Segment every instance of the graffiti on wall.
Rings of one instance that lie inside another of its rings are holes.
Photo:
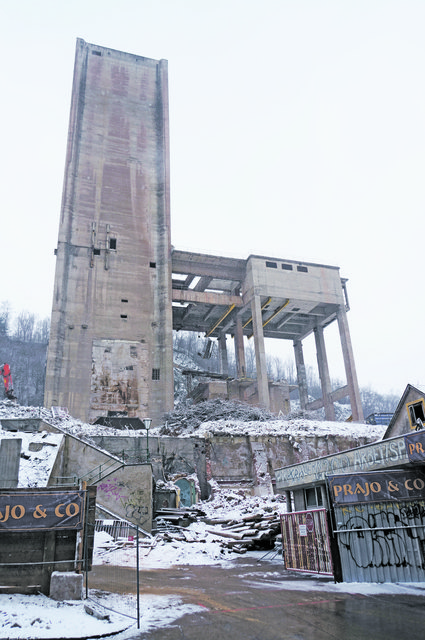
[[[338,538],[341,552],[346,552],[357,567],[362,569],[371,568],[396,567],[415,567],[425,570],[425,500],[383,503],[377,503],[370,505],[356,505],[336,509],[337,524]]]
[[[133,522],[136,522],[144,527],[149,517],[149,509],[147,505],[147,497],[142,489],[135,489],[123,481],[116,478],[112,478],[99,484],[98,489],[99,502],[102,503],[102,496],[104,503],[118,503],[121,507],[120,511],[123,515],[123,517]]]

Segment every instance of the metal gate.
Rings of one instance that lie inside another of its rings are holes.
[[[336,531],[342,567],[342,577],[344,581],[367,582],[425,582],[425,500],[416,501],[371,503],[335,507]]]
[[[296,571],[333,575],[333,569],[328,526],[327,519],[327,513],[325,509],[314,509],[316,510],[294,512],[281,515],[281,522],[285,568]]]

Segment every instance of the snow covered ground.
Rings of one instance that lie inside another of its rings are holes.
[[[134,629],[135,622],[131,618],[120,615],[110,610],[116,608],[122,611],[125,604],[134,613],[134,595],[103,595],[106,611],[89,601],[57,602],[43,595],[26,596],[14,594],[0,594],[0,638],[20,639],[92,637],[111,634],[130,628]],[[222,538],[208,531],[205,522],[196,521],[186,529],[198,542],[182,542],[177,534],[168,541],[160,534],[144,541],[140,553],[140,570],[180,565],[209,565],[218,564],[229,567],[239,555],[222,546]],[[378,441],[382,436],[386,428],[350,423],[332,423],[302,418],[292,420],[254,421],[241,421],[229,419],[205,422],[197,427],[197,435],[217,434],[250,435],[285,433],[296,439],[306,435],[319,435],[349,432],[355,436],[374,435]],[[19,477],[19,487],[42,487],[46,485],[56,449],[62,436],[48,432],[30,433],[4,431],[0,429],[0,439],[18,437],[22,439],[22,453]],[[246,496],[242,491],[220,491],[216,489],[214,499],[200,505],[209,518],[232,517],[236,519],[249,512],[285,511],[285,503],[273,496],[265,497]],[[53,418],[51,412],[39,407],[24,407],[5,401],[0,403],[0,419],[23,418],[40,418],[90,442],[90,435],[113,434],[115,430],[105,427],[87,425],[71,417]],[[141,631],[166,626],[185,614],[200,609],[195,605],[186,605],[175,596],[142,595],[142,608]],[[313,589],[363,593],[406,593],[424,595],[423,585],[393,585],[337,584],[306,579],[282,582],[281,588],[309,590]],[[105,533],[97,533],[95,540],[94,563],[124,566],[136,566],[135,548],[119,549]],[[85,605],[108,614],[109,619],[99,619],[86,611]],[[279,554],[267,561],[280,566],[283,560]],[[258,559],[264,556],[264,551],[247,551]],[[145,436],[145,430],[140,432],[129,430],[126,435]]]
[[[120,640],[133,634],[137,626],[134,620],[109,610],[115,608],[123,612],[125,605],[134,616],[135,607],[135,596],[110,594],[100,598],[96,595],[96,601],[104,604],[109,609],[104,609],[90,601],[56,602],[42,595],[30,596],[1,594],[0,599],[0,638],[26,640],[47,638],[79,638],[96,637],[128,630],[128,634],[119,634]],[[269,583],[272,589],[342,593],[369,595],[390,594],[425,596],[425,587],[424,583],[392,584],[340,583],[317,580],[317,576],[306,576],[304,580],[295,579]],[[184,615],[201,611],[203,607],[183,603],[177,596],[142,595],[140,605],[142,614],[140,622],[140,632],[168,626]],[[170,566],[181,564],[215,564],[210,554],[204,554],[191,545],[169,544],[167,550],[161,548],[162,560],[156,554],[142,558],[142,569]],[[265,563],[264,579],[282,560],[279,555]],[[85,612],[86,604],[98,611],[109,615],[109,619],[100,620]],[[264,552],[247,552],[258,560],[264,556]],[[221,559],[219,563],[230,568],[232,561],[229,557],[225,563]],[[252,576],[252,585],[258,577],[257,573]],[[265,582],[261,582],[261,588],[265,589]],[[249,579],[249,574],[244,574],[245,578]]]
[[[29,596],[4,594],[0,595],[0,638],[27,640],[45,638],[83,638],[128,631],[124,635],[120,633],[120,640],[134,633],[136,622],[131,619],[110,610],[115,609],[133,616],[136,607],[134,595],[96,594],[96,604],[92,600],[57,602],[42,595]],[[211,527],[201,520],[193,523],[185,530],[195,536],[206,538],[204,542],[187,543],[176,538],[166,543],[160,534],[144,541],[140,553],[140,570],[170,567],[180,565],[219,565],[229,568],[240,555],[222,549],[220,537],[207,532]],[[331,581],[319,581],[316,576],[307,576],[303,579],[270,582],[270,588],[306,591],[325,591],[368,595],[387,594],[405,594],[425,596],[425,584],[379,584],[347,583],[335,584]],[[245,497],[241,491],[228,492],[216,491],[214,499],[199,504],[209,518],[233,517],[237,519],[249,512],[256,513],[269,513],[269,509],[285,511],[285,504],[273,497]],[[141,612],[140,631],[168,626],[182,616],[203,609],[199,606],[185,604],[176,595],[162,596],[145,594],[141,598]],[[95,535],[94,564],[106,564],[136,567],[136,548],[117,549],[111,537],[102,531]],[[264,578],[283,563],[280,554],[265,557],[265,551],[248,551],[247,555],[258,560],[264,558]],[[85,605],[101,613],[109,615],[108,619],[101,620],[86,612]],[[252,577],[252,583],[259,579],[256,572]],[[260,585],[265,589],[265,582]],[[98,603],[108,608],[103,609]]]

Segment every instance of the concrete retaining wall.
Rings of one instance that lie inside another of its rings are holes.
[[[274,479],[274,469],[363,445],[376,440],[376,436],[358,438],[348,435],[305,436],[296,441],[289,435],[274,436],[266,435],[260,436],[211,436],[207,439],[195,437],[149,437],[149,452],[155,478],[164,480],[165,476],[183,474],[188,475],[196,473],[201,487],[202,498],[208,497],[207,480],[212,478],[218,482],[226,484],[248,483],[257,484],[256,467],[253,463],[253,445],[257,452],[261,450],[272,480]],[[94,436],[92,438],[96,445],[119,457],[125,451],[125,457],[131,460],[135,458],[146,459],[146,437],[118,436],[114,437]]]
[[[89,485],[97,485],[97,500],[100,505],[118,516],[128,520],[149,532],[151,531],[153,494],[152,493],[152,468],[150,464],[123,464],[122,458],[112,452],[102,451],[98,448],[84,442],[77,438],[49,425],[51,432],[60,432],[65,434],[65,444],[59,451],[49,481],[49,486],[61,485],[76,479],[85,479]],[[126,444],[121,438],[111,438],[116,441],[114,446],[109,442],[111,448],[122,454]],[[132,452],[137,451],[141,444],[140,439],[134,439]]]

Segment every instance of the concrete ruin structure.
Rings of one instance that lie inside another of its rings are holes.
[[[218,341],[222,376],[228,398],[248,401],[276,412],[287,409],[288,385],[279,390],[267,378],[265,337],[293,341],[301,409],[324,409],[327,420],[335,419],[334,402],[349,395],[354,421],[364,420],[347,318],[348,303],[345,279],[341,279],[338,267],[251,255],[245,260],[180,251],[171,247],[170,232],[168,99],[166,60],[157,61],[89,44],[79,39],[77,45],[65,177],[57,254],[57,262],[46,378],[45,407],[64,406],[74,416],[91,423],[100,416],[122,414],[130,417],[151,418],[155,426],[173,406],[173,330],[203,332],[208,339]],[[338,323],[347,384],[341,389],[332,390],[323,330],[334,320]],[[323,398],[309,403],[302,342],[314,332]],[[252,337],[255,345],[256,381],[247,380],[243,339]],[[226,339],[233,338],[237,373],[235,380],[228,380],[229,372]]]
[[[226,341],[227,336],[233,336],[237,375],[236,379],[228,383],[230,399],[246,400],[245,392],[252,387],[246,377],[244,337],[254,339],[257,379],[255,384],[256,404],[268,408],[275,408],[273,383],[268,380],[265,347],[265,337],[293,341],[301,408],[312,410],[324,407],[326,420],[335,420],[334,402],[349,395],[354,420],[363,421],[363,415],[351,341],[347,319],[348,302],[345,279],[341,279],[338,267],[250,255],[247,260],[204,255],[173,250],[172,257],[173,285],[172,291],[173,307],[173,330],[203,331],[206,337],[218,339],[221,368],[223,375],[229,374]],[[343,388],[332,391],[323,329],[336,320],[338,324],[347,382]],[[313,332],[315,337],[318,365],[323,398],[309,403],[302,342]]]
[[[71,414],[88,422],[112,412],[159,420],[163,413],[173,407],[170,213],[169,188],[169,144],[167,63],[92,45],[78,38],[76,52],[63,194],[57,250],[57,259],[45,388],[45,406],[66,406]]]

